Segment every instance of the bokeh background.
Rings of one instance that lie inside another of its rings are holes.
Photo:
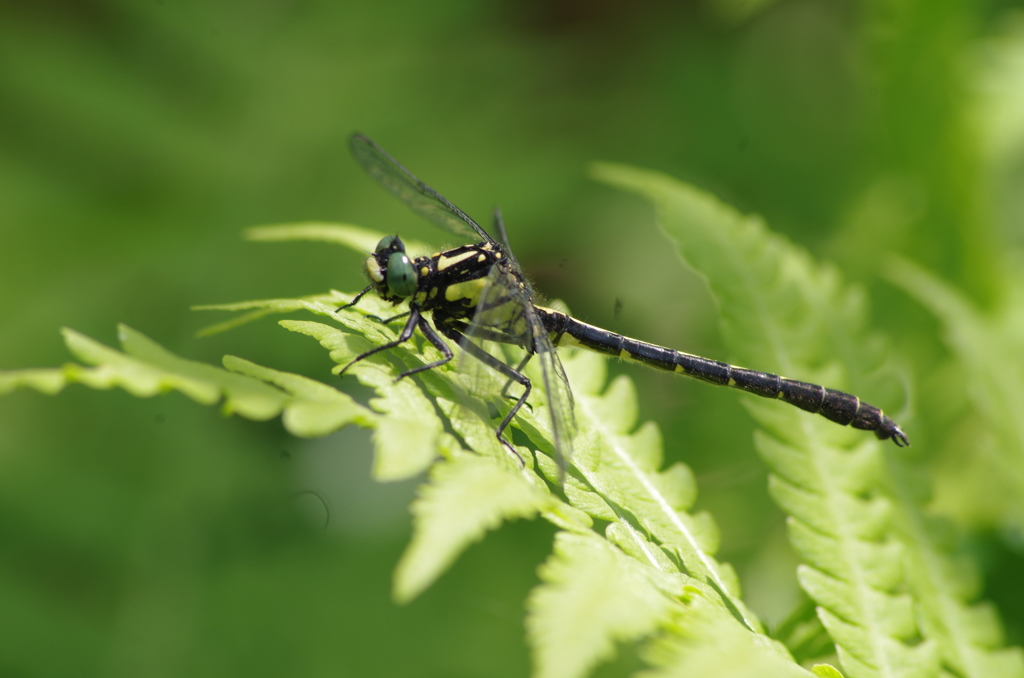
[[[434,2],[99,0],[0,1],[0,369],[58,365],[69,359],[56,330],[65,324],[113,346],[122,321],[187,357],[217,364],[224,352],[335,383],[321,348],[266,321],[218,337],[195,339],[196,330],[222,317],[190,311],[189,305],[359,289],[360,257],[327,244],[248,244],[239,235],[249,225],[310,220],[349,222],[442,245],[447,240],[367,179],[346,151],[350,133],[364,131],[435,188],[483,223],[500,204],[519,259],[545,296],[563,299],[581,319],[643,339],[723,359],[713,300],[656,231],[651,206],[586,179],[587,163],[606,159],[661,170],[712,191],[837,266],[870,294],[873,324],[888,335],[913,399],[882,405],[902,410],[921,462],[949,481],[963,471],[964,458],[947,451],[953,428],[968,409],[935,322],[914,300],[878,276],[888,251],[911,258],[961,289],[983,309],[999,303],[1009,250],[1024,241],[1024,14],[1010,0],[778,0]],[[56,398],[20,392],[0,400],[0,674],[7,676],[271,675],[520,676],[529,672],[522,603],[550,546],[552,528],[542,523],[508,525],[473,548],[425,596],[402,608],[389,602],[390,574],[407,540],[414,481],[384,486],[371,481],[368,435],[348,430],[318,441],[295,441],[279,424],[227,419],[176,394],[145,400],[72,386]],[[697,471],[702,500],[723,529],[720,558],[737,566],[750,604],[771,624],[800,602],[781,514],[771,505],[751,439],[752,425],[735,394],[619,364],[638,383],[643,415],[663,427],[668,461],[685,461]],[[1021,532],[965,495],[945,502],[955,519],[973,529],[971,547],[1014,643],[1024,641]],[[623,675],[639,664],[628,648],[598,675]]]

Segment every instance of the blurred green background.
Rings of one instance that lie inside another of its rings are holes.
[[[1002,252],[1023,242],[1024,28],[1019,2],[959,0],[824,2],[801,0],[416,2],[6,0],[0,11],[0,369],[58,365],[69,359],[56,329],[65,324],[113,346],[122,321],[187,357],[217,363],[225,352],[334,383],[325,351],[268,321],[201,341],[194,332],[221,317],[189,311],[190,305],[361,288],[359,256],[324,244],[247,244],[239,236],[247,225],[308,220],[344,221],[444,245],[446,238],[368,180],[346,151],[349,134],[363,130],[414,172],[484,224],[499,203],[520,261],[546,297],[564,299],[579,318],[629,335],[722,359],[714,301],[657,232],[649,205],[586,180],[587,163],[605,159],[658,169],[712,191],[839,267],[871,294],[873,322],[893,338],[894,358],[914,393],[904,415],[919,458],[954,479],[966,458],[945,452],[954,422],[967,408],[932,317],[878,275],[887,251],[901,252],[963,289],[983,308],[998,304],[1007,264]],[[227,419],[176,394],[146,400],[72,387],[57,398],[17,392],[0,403],[0,675],[522,676],[530,670],[522,623],[524,599],[550,546],[550,525],[510,524],[474,547],[422,598],[402,608],[389,602],[390,574],[409,536],[408,504],[415,482],[383,486],[370,480],[368,435],[349,430],[319,441],[295,441],[279,425]],[[751,605],[769,622],[779,621],[799,599],[782,517],[767,498],[765,471],[752,449],[752,425],[735,394],[619,364],[638,383],[644,418],[659,421],[669,460],[690,463],[723,534],[719,558],[737,566]],[[1014,642],[1024,641],[1021,538],[966,497],[947,502],[978,535],[974,547]],[[638,664],[628,650],[599,675],[622,675]]]

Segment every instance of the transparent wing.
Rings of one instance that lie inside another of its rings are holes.
[[[533,317],[533,328],[539,328],[540,336],[535,338],[536,356],[540,363],[544,389],[551,425],[552,436],[556,451],[558,462],[564,476],[566,464],[572,459],[573,449],[573,442],[576,432],[574,412],[574,401],[567,377],[557,353],[531,305],[530,312]]]
[[[440,228],[467,240],[481,239],[488,242],[496,241],[471,218],[431,188],[419,180],[382,149],[366,136],[357,133],[350,138],[350,147],[353,155],[371,177],[403,201],[416,213]]]
[[[575,433],[574,401],[562,364],[534,307],[532,291],[528,284],[510,263],[501,262],[492,267],[482,291],[475,315],[466,332],[466,336],[479,343],[490,342],[505,345],[488,351],[495,355],[503,355],[510,367],[523,370],[530,356],[540,364],[541,384],[533,380],[534,389],[541,388],[555,454],[562,469],[572,455],[572,444]],[[504,349],[510,346],[517,346],[525,352],[520,359],[507,360],[512,352]]]

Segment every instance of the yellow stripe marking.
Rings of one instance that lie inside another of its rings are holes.
[[[471,305],[475,305],[478,301],[483,288],[486,284],[486,278],[479,278],[468,281],[449,285],[445,291],[445,297],[447,301],[452,302],[463,300],[469,301]]]
[[[442,271],[467,259],[472,257],[475,253],[475,252],[471,250],[454,256],[444,256],[439,259],[437,267],[438,271]]]

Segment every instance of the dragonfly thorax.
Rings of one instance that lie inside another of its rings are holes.
[[[509,266],[501,249],[490,243],[466,245],[410,260],[406,252],[405,245],[397,235],[385,236],[379,243],[375,251],[365,261],[365,269],[374,290],[382,299],[397,304],[405,300],[425,311],[430,311],[450,321],[471,319],[480,299],[481,293],[488,288],[489,272],[497,265],[505,269]],[[519,287],[522,283],[518,275],[513,274],[502,279]]]

